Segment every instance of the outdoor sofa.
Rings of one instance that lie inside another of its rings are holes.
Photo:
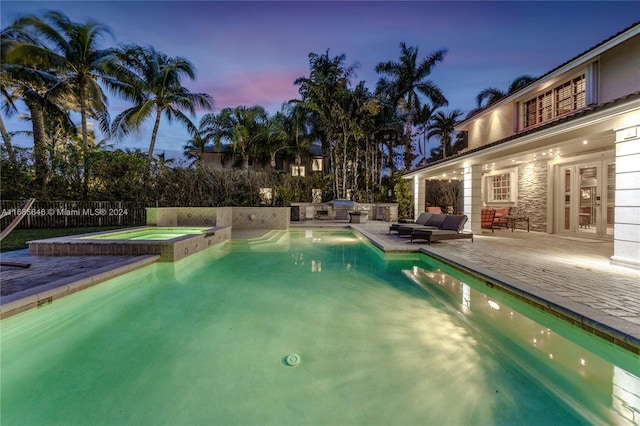
[[[423,224],[401,224],[397,227],[397,231],[399,235],[411,235],[414,229],[418,229],[422,230],[427,229],[439,229],[442,225],[445,219],[449,216],[461,216],[459,215],[436,214],[432,214]]]
[[[405,220],[407,219],[400,219],[398,222],[391,225],[388,233],[394,232],[398,232],[398,228],[401,226],[420,225],[424,225],[433,215],[433,213],[423,212],[418,217],[415,221]]]
[[[411,232],[411,241],[420,240],[426,240],[430,246],[433,241],[457,239],[469,239],[473,242],[473,232],[464,231],[463,228],[468,219],[467,215],[443,215],[446,216],[440,226],[430,229],[427,227],[415,227]]]

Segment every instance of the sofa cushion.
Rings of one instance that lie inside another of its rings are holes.
[[[450,230],[458,232],[461,232],[467,220],[467,215],[447,215],[439,228],[442,230]]]
[[[494,220],[496,211],[495,209],[482,209],[481,212],[481,226],[491,228],[493,225]]]
[[[434,214],[423,224],[426,226],[430,226],[439,228],[441,226],[445,219],[448,215],[442,214]]]
[[[509,215],[511,208],[509,207],[502,207],[498,208],[495,208],[495,213],[496,217],[499,217]]]
[[[424,225],[433,215],[433,213],[424,212],[419,215],[419,216],[415,221],[416,224]]]

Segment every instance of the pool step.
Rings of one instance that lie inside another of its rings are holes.
[[[289,248],[289,235],[287,231],[279,230],[272,230],[258,238],[249,239],[248,242],[251,250],[262,251],[262,250],[269,251],[287,251]]]

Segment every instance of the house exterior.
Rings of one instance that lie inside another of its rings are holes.
[[[469,218],[467,229],[480,233],[481,209],[489,207],[511,207],[511,216],[528,219],[532,231],[614,240],[612,263],[640,268],[640,23],[637,23],[555,68],[528,85],[468,117],[457,125],[456,130],[468,132],[468,147],[458,154],[407,173],[403,177],[413,181],[415,215],[425,210],[425,186],[428,180],[456,179],[463,182],[464,212]]]
[[[270,170],[283,171],[291,174],[294,176],[305,176],[315,173],[323,172],[325,162],[319,145],[311,145],[307,151],[300,155],[299,159],[295,159],[276,152],[273,158],[273,163],[269,158],[259,161],[250,158],[249,167],[253,170]],[[242,167],[240,155],[232,152],[226,145],[220,148],[212,147],[208,147],[203,151],[193,150],[189,151],[189,154],[200,161],[204,167],[212,169],[229,169]]]

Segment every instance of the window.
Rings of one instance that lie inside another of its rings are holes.
[[[490,197],[493,201],[508,201],[511,199],[510,188],[510,174],[503,174],[501,175],[491,176],[491,187],[492,193]]]
[[[312,190],[312,203],[321,203],[322,201],[322,189],[319,189],[315,188],[313,189]]]
[[[260,204],[263,205],[272,205],[273,201],[273,188],[261,188],[259,189],[260,199]]]
[[[297,166],[293,165],[292,167],[291,165],[291,172],[292,176],[297,176],[304,177],[305,175],[305,166]]]
[[[586,88],[585,73],[539,95],[523,103],[523,128],[527,128],[544,123],[563,115],[582,108],[586,106]]]
[[[317,172],[322,171],[323,161],[323,159],[321,158],[313,158],[312,163],[312,171]]]
[[[490,173],[484,177],[484,188],[485,200],[487,204],[493,203],[502,205],[517,202],[517,172],[516,168],[511,170],[503,170]]]

